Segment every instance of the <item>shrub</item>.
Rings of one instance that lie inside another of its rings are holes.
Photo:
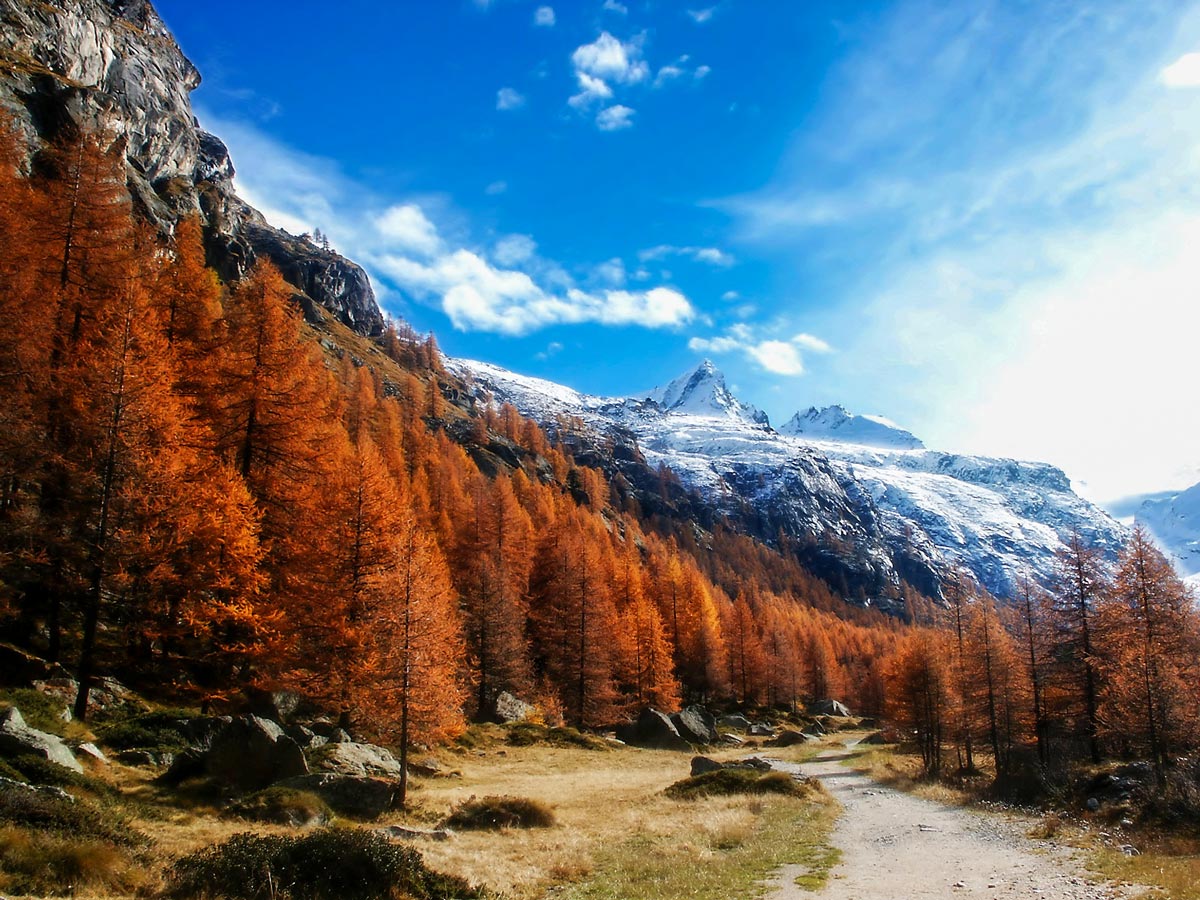
[[[563,747],[575,747],[590,750],[607,750],[612,747],[609,743],[600,738],[580,732],[572,727],[550,727],[535,723],[524,722],[510,726],[506,740],[511,746],[531,746],[539,743]]]
[[[118,795],[119,791],[115,787],[96,777],[74,771],[44,758],[30,754],[25,754],[10,759],[8,768],[17,772],[21,777],[13,780],[20,780],[35,784],[69,788],[78,788],[99,796],[109,797]]]
[[[453,809],[444,824],[449,827],[465,830],[496,830],[508,827],[530,828],[554,826],[555,818],[551,808],[540,802],[532,799],[506,796],[489,796],[481,799],[472,797]]]
[[[19,769],[15,768],[10,761],[0,758],[0,778],[6,778],[15,781],[25,783],[29,780]]]
[[[806,796],[820,789],[817,783],[811,779],[798,780],[784,772],[769,772],[764,774],[754,769],[737,767],[727,767],[683,779],[666,788],[665,794],[674,799],[693,799],[710,796],[771,793],[794,796]]]
[[[374,832],[352,829],[326,828],[298,837],[238,834],[223,843],[178,860],[168,874],[170,895],[182,898],[224,898],[228,900],[394,900],[399,897],[411,897],[415,900],[448,900],[452,898],[482,898],[483,894],[460,879],[429,871],[415,850],[394,844]]]
[[[157,753],[179,753],[189,745],[184,732],[186,719],[191,714],[181,710],[166,710],[139,715],[132,718],[113,722],[99,727],[98,734],[103,743],[114,749],[142,749]]]
[[[49,792],[22,789],[0,792],[0,823],[7,823],[38,831],[52,832],[80,839],[94,839],[125,847],[141,846],[147,842],[145,836],[130,828],[124,817],[111,809],[104,809],[86,800],[77,800]]]
[[[144,877],[143,868],[132,861],[126,852],[109,842],[97,839],[41,832],[10,826],[0,826],[0,890],[14,894],[52,895],[73,893],[81,887],[102,888],[123,893],[132,893]]]
[[[227,810],[229,814],[252,821],[298,826],[328,823],[332,812],[323,800],[311,793],[283,787],[271,787],[245,797],[232,804]]]

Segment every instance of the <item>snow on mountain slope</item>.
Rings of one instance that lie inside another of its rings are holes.
[[[815,439],[811,434],[787,435],[772,430],[764,414],[733,397],[719,371],[708,361],[644,398],[599,398],[483,363],[459,360],[449,365],[499,401],[510,402],[526,415],[548,424],[565,415],[578,417],[594,432],[631,434],[649,466],[665,465],[725,515],[755,516],[763,534],[786,533],[853,568],[850,574],[869,597],[884,594],[902,578],[930,592],[951,565],[963,567],[995,594],[1010,597],[1023,574],[1045,581],[1053,575],[1055,552],[1075,529],[1088,541],[1115,553],[1126,530],[1101,510],[1074,493],[1064,472],[1048,464],[952,454],[922,449],[919,440],[901,429],[867,419],[879,428],[858,425]],[[868,442],[886,440],[893,446],[868,446]],[[844,414],[850,423],[863,418]]]
[[[819,409],[813,406],[803,413],[798,412],[787,422],[778,428],[780,434],[814,440],[832,440],[869,446],[899,449],[924,449],[924,444],[909,432],[884,417],[850,414],[840,404]]]
[[[1181,492],[1144,501],[1135,513],[1135,519],[1148,529],[1156,542],[1173,560],[1179,573],[1190,583],[1200,589],[1200,483]]]

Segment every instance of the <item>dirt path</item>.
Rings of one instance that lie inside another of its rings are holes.
[[[816,894],[795,887],[794,878],[806,872],[803,866],[788,866],[779,872],[769,900],[906,900],[910,898],[950,898],[966,900],[1011,900],[1015,898],[1039,898],[1043,900],[1108,900],[1132,896],[1118,887],[1088,884],[1067,850],[1036,842],[1026,837],[1031,821],[949,807],[888,788],[843,766],[844,749],[831,749],[803,765],[777,763],[778,767],[818,777],[844,808],[830,840],[843,854],[826,887]]]

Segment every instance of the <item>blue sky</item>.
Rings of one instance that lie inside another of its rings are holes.
[[[206,80],[192,97],[202,124],[230,144],[242,194],[289,231],[318,229],[370,271],[386,310],[438,335],[444,349],[602,394],[631,393],[668,380],[706,356],[716,360],[741,396],[782,421],[798,408],[835,402],[897,420],[935,447],[1055,461],[1097,499],[1182,485],[1200,479],[1200,417],[1196,411],[1200,219],[1200,55],[1200,7],[1177,2],[723,2],[444,0],[435,3],[159,1],[159,10]]]

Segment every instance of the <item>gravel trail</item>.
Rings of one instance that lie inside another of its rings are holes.
[[[951,898],[955,900],[1114,900],[1135,895],[1129,889],[1111,885],[1089,884],[1082,875],[1083,868],[1067,849],[1026,837],[1033,820],[1013,816],[971,811],[926,800],[884,786],[840,764],[846,755],[843,748],[833,748],[802,765],[772,762],[781,769],[818,777],[843,808],[830,841],[843,853],[825,888],[815,894],[796,887],[793,879],[807,870],[802,866],[786,866],[777,873],[769,900],[906,900],[910,898]]]

